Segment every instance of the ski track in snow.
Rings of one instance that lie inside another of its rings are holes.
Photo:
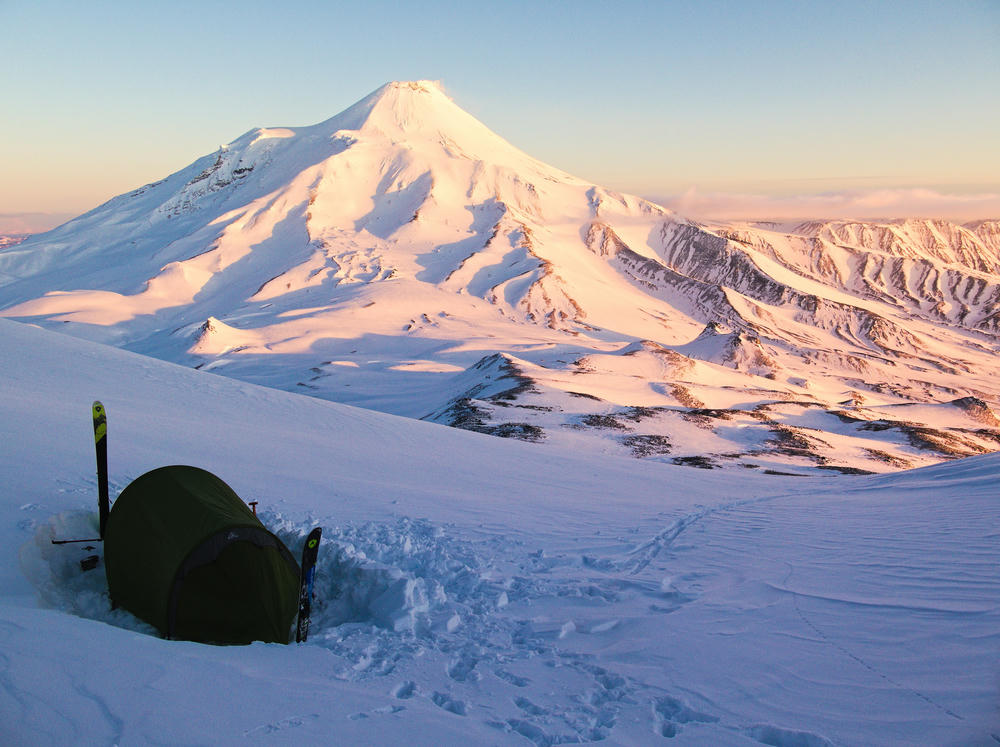
[[[85,682],[75,680],[72,684],[76,693],[86,700],[93,702],[104,721],[108,726],[108,730],[111,735],[108,740],[109,744],[119,745],[122,740],[125,725],[123,719],[115,715],[103,697],[87,686]]]
[[[786,496],[776,495],[737,501],[712,507],[704,507],[678,518],[651,539],[628,553],[634,559],[614,565],[619,569],[627,572],[631,575],[637,575],[645,569],[685,531],[698,521],[710,515],[727,512],[746,506],[778,500]]]
[[[961,721],[963,717],[921,692],[902,684],[886,674],[877,667],[832,638],[817,626],[815,622],[802,610],[799,600],[802,595],[794,591],[791,591],[794,607],[797,614],[808,627],[825,642],[839,651],[848,658],[856,662],[876,675],[893,687],[910,693],[951,717]],[[789,571],[783,582],[783,586],[788,586],[794,574],[794,566],[788,564]]]

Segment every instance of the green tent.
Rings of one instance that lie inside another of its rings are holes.
[[[111,599],[170,638],[225,644],[246,644],[254,640],[287,643],[297,610],[299,566],[284,544],[264,527],[247,505],[219,478],[204,470],[188,466],[167,466],[146,473],[129,484],[115,502],[109,514],[105,532],[105,564]]]

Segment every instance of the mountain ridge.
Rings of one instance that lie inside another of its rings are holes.
[[[995,354],[1000,348],[1000,222],[982,220],[967,226],[928,220],[718,224],[693,222],[642,198],[617,193],[552,168],[519,150],[456,105],[437,83],[389,82],[336,116],[310,127],[254,129],[164,179],[124,194],[52,231],[0,251],[0,314],[199,368],[352,404],[535,440],[575,440],[601,453],[635,453],[640,442],[644,456],[763,466],[876,468],[996,449],[989,418],[959,426],[945,418],[962,448],[919,449],[909,436],[882,443],[891,429],[843,432],[840,403],[860,398],[877,407],[972,398],[997,407]],[[488,362],[503,360],[524,380],[511,399],[476,400]],[[821,403],[820,439],[794,429],[811,420],[781,403]],[[760,417],[770,403],[784,414]],[[713,438],[693,438],[692,423]]]

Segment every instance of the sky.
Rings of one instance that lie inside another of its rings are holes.
[[[104,0],[73,4],[48,0],[0,0],[0,42],[5,71],[0,76],[0,229],[16,220],[33,225],[79,214],[117,195],[174,172],[256,126],[307,126],[331,117],[390,80],[432,79],[441,82],[457,104],[521,149],[544,162],[612,189],[650,197],[693,217],[899,217],[910,214],[966,220],[1000,216],[1000,0],[678,1],[419,2],[199,2],[141,3]]]

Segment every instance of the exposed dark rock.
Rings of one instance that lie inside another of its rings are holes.
[[[904,423],[884,420],[883,418],[879,420],[869,421],[859,427],[859,430],[879,432],[895,428],[899,428],[905,425]]]
[[[596,401],[604,401],[599,397],[593,395],[585,393],[573,391],[568,391],[567,394],[571,396],[580,398],[584,398]]]
[[[628,408],[619,414],[619,416],[631,421],[638,422],[642,420],[654,417],[664,411],[667,408],[657,407],[637,407]]]
[[[894,456],[884,451],[868,448],[863,451],[871,458],[882,462],[899,469],[908,469],[913,466],[911,462],[900,457]]]
[[[631,449],[633,455],[640,458],[657,455],[664,455],[670,453],[672,447],[670,442],[667,437],[660,435],[634,435],[621,438],[623,445]]]
[[[842,422],[851,424],[856,423],[861,423],[868,422],[863,419],[842,410],[828,410],[827,412],[841,420]]]
[[[773,447],[772,452],[809,459],[819,464],[824,464],[829,460],[818,452],[820,448],[831,449],[830,445],[820,439],[803,433],[801,429],[780,425],[771,428],[772,438],[766,442]]]
[[[955,458],[987,453],[992,450],[957,434],[923,426],[904,425],[899,428],[907,437],[911,445],[919,449],[933,451],[947,458]]]
[[[485,430],[479,431],[504,438],[514,438],[520,440],[532,442],[537,442],[544,439],[544,433],[543,429],[535,425],[524,423],[502,423],[495,426],[490,426]]]
[[[482,429],[487,427],[489,416],[488,412],[483,408],[479,407],[468,396],[454,400],[437,419],[453,427],[482,432]]]
[[[671,460],[673,464],[704,469],[714,469],[719,466],[708,457],[703,455],[697,455],[695,456],[676,457]]]
[[[978,398],[969,396],[951,401],[949,404],[962,410],[971,418],[988,425],[996,427],[1000,427],[1000,422],[984,400]]]
[[[453,427],[506,438],[512,438],[532,442],[538,442],[544,438],[544,430],[532,424],[507,422],[495,424],[489,422],[491,414],[484,408],[479,406],[472,400],[468,398],[462,398],[452,402],[443,414],[441,419]]]
[[[698,417],[703,417],[727,420],[731,420],[735,414],[741,414],[741,411],[732,409],[700,408],[695,408],[690,410],[686,413]]]
[[[628,426],[622,423],[612,415],[606,415],[590,414],[581,418],[581,423],[587,426],[598,428],[602,428],[618,430],[628,430]]]
[[[819,465],[818,469],[834,471],[847,475],[867,475],[876,474],[875,472],[858,468],[834,465]]]
[[[995,442],[1000,444],[1000,431],[989,429],[977,429],[971,432],[978,437]]]
[[[684,386],[677,384],[673,384],[669,386],[670,393],[678,402],[687,407],[696,409],[704,407],[704,402],[696,397]]]
[[[736,410],[704,408],[695,408],[681,413],[681,417],[685,420],[693,423],[699,427],[711,430],[716,426],[715,420],[731,420],[736,414],[740,414],[740,411]]]
[[[946,458],[953,458],[988,453],[993,450],[963,435],[961,431],[947,431],[924,426],[911,422],[879,420],[866,423],[858,428],[859,430],[874,431],[896,430],[905,435],[910,445],[917,449],[934,452]],[[969,432],[977,435],[979,432]]]

